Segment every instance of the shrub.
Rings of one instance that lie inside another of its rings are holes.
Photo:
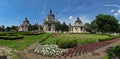
[[[61,48],[70,48],[74,47],[78,44],[77,40],[61,40],[63,39],[57,41],[57,45]]]
[[[57,47],[59,46],[56,45],[42,45],[38,47],[33,51],[36,53],[46,56],[55,56],[53,57],[57,56],[60,56],[62,54],[63,50]]]
[[[113,58],[118,57],[120,58],[120,46],[117,46],[108,52],[109,58]]]

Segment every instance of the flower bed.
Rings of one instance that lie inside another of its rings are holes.
[[[77,45],[76,47],[72,48],[71,47],[68,51],[64,52],[63,52],[62,56],[66,57],[69,56],[71,57],[76,56],[81,56],[79,55],[84,54],[88,52],[92,52],[90,53],[94,52],[94,50],[98,49],[105,46],[115,42],[119,40],[120,40],[120,39],[113,39],[115,40],[110,40],[102,42],[91,43],[91,44]]]
[[[59,46],[56,45],[42,45],[38,47],[34,50],[34,52],[45,56],[49,56],[51,57],[54,56],[52,57],[60,56],[62,54],[63,50],[57,47]]]

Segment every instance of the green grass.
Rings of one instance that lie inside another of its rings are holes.
[[[48,34],[42,34],[42,35],[28,36],[24,36],[24,39],[20,40],[0,40],[0,46],[6,46],[14,49],[21,50],[25,49],[25,48],[34,43],[41,41],[45,39],[50,35]]]
[[[69,34],[65,33],[67,34],[59,34],[59,36],[55,37],[50,37],[45,41],[42,43],[47,44],[56,44],[57,40],[77,40],[78,42],[78,44],[83,44],[95,42],[98,42],[98,38],[99,39],[109,38],[111,36],[106,35],[102,35],[94,34]]]
[[[109,56],[107,55],[102,59],[109,59]]]

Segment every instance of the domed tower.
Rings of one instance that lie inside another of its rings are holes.
[[[47,15],[46,20],[47,21],[54,21],[55,20],[55,16],[52,12],[52,10],[49,11],[51,12]]]
[[[55,16],[52,12],[52,10],[50,10],[50,11],[46,18],[44,22],[43,29],[43,31],[48,32],[55,32],[55,22],[56,24]]]
[[[23,22],[24,27],[25,26],[29,26],[30,24],[29,20],[28,20],[26,16],[24,21]]]
[[[81,33],[85,32],[85,28],[82,24],[82,21],[78,18],[80,17],[78,17],[74,24],[74,25],[69,27],[69,32],[76,33]]]
[[[80,17],[78,17],[74,24],[76,25],[74,26],[82,26],[82,21],[78,18]]]
[[[28,31],[28,28],[30,24],[29,20],[28,20],[26,16],[25,19],[22,24],[19,28],[19,31]]]

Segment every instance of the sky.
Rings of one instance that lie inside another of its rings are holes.
[[[17,26],[21,25],[24,20],[25,17],[27,17],[31,24],[33,24],[38,23],[42,25],[44,21],[44,20],[48,14],[50,10],[52,10],[57,20],[61,22],[61,23],[63,22],[74,24],[75,21],[77,17],[81,18],[79,19],[84,23],[82,24],[89,23],[96,18],[94,17],[97,16],[99,14],[108,14],[116,17],[119,21],[120,24],[120,0],[0,0],[0,25],[10,26],[15,25]]]

